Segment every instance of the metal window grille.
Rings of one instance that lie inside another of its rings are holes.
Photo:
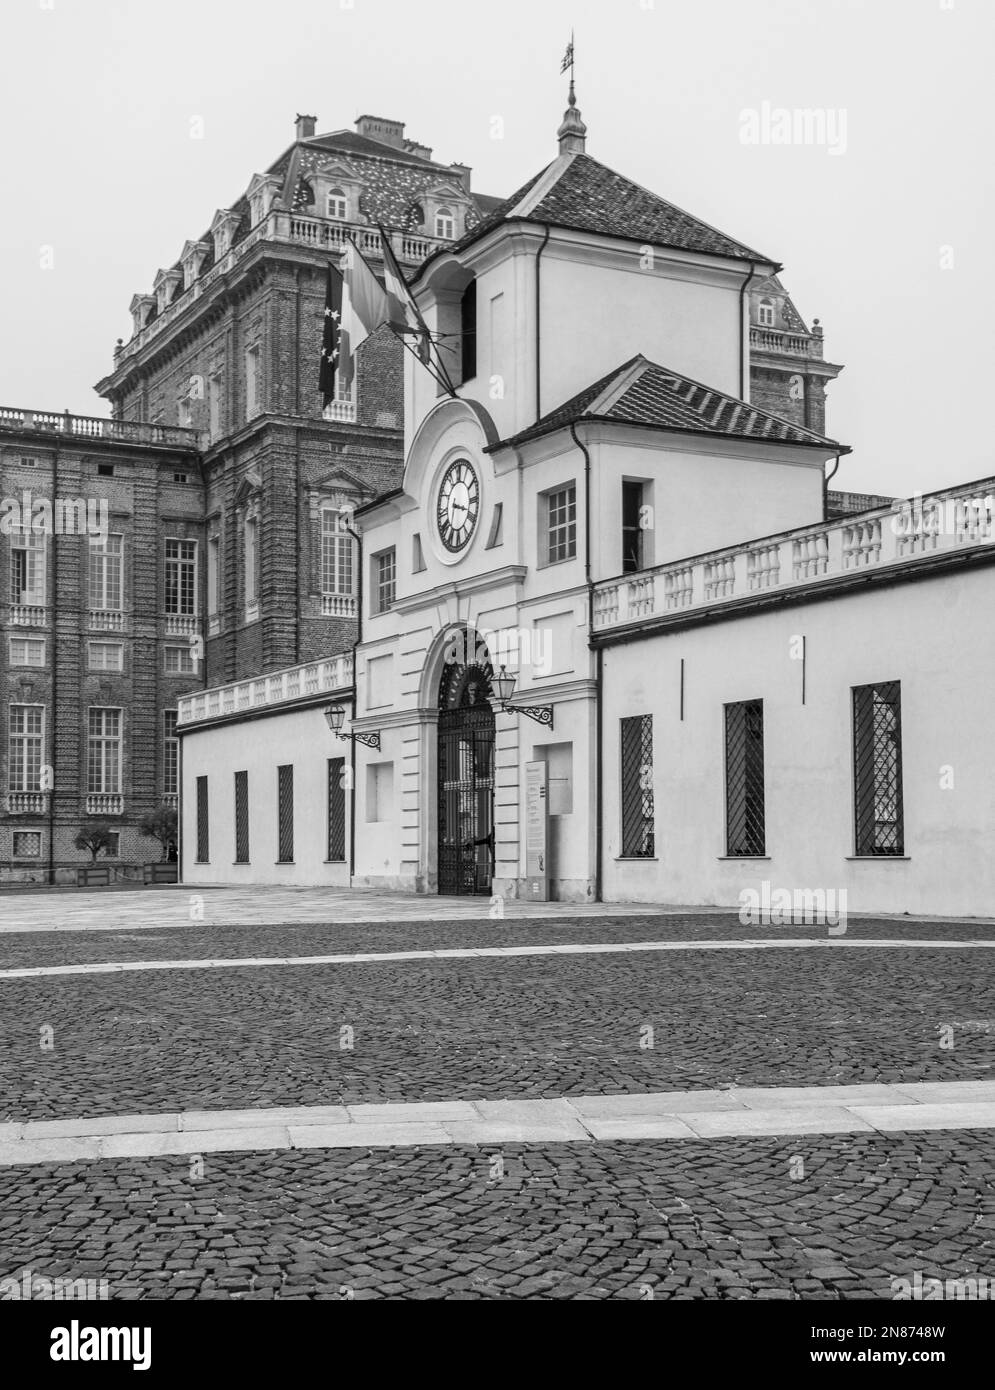
[[[764,767],[763,701],[757,700],[726,705],[726,784],[727,856],[765,856],[765,802]]]
[[[278,863],[292,863],[294,856],[294,805],[293,790],[294,770],[293,765],[278,766]]]
[[[119,535],[108,535],[105,541],[91,539],[89,557],[89,606],[93,609],[105,611],[120,611],[123,606],[123,537]]]
[[[193,615],[196,611],[196,541],[166,539],[165,544],[165,612],[170,614]]]
[[[208,776],[199,776],[196,780],[196,798],[197,816],[196,829],[197,863],[209,863],[209,819]]]
[[[92,794],[118,794],[121,789],[121,714],[120,709],[92,708],[88,712],[87,768],[87,793]]]
[[[573,483],[565,488],[549,493],[547,497],[547,527],[548,545],[547,560],[551,563],[574,557],[576,553],[576,488]]]
[[[42,832],[31,831],[29,832],[14,832],[12,837],[13,845],[13,857],[18,859],[33,858],[40,858],[42,854]]]
[[[653,739],[651,714],[624,718],[620,721],[621,732],[622,856],[628,858],[653,857],[655,852],[655,831],[653,785]]]
[[[168,710],[163,712],[163,734],[164,738],[163,757],[163,795],[177,795],[179,790],[179,742],[176,732],[177,710]]]
[[[248,771],[238,771],[234,775],[235,848],[237,864],[246,864],[250,862],[249,849]]]
[[[344,522],[339,512],[326,508],[322,513],[321,558],[321,591],[323,595],[342,595],[351,596],[354,592],[354,539],[344,528]]]
[[[387,611],[392,605],[395,599],[396,583],[396,551],[392,548],[377,557],[377,588],[378,612]]]
[[[345,767],[345,758],[328,759],[328,861],[333,862],[345,861],[346,808]]]
[[[904,855],[904,827],[902,781],[901,711],[900,681],[853,688],[854,785],[855,791],[855,853],[860,856]]]
[[[38,791],[40,786],[44,730],[44,706],[10,705],[9,717],[8,787],[10,791]]]

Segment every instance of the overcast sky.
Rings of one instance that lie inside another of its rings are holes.
[[[440,161],[469,163],[477,191],[506,196],[551,159],[567,89],[558,67],[572,26],[576,29],[578,95],[592,155],[785,265],[783,278],[804,318],[824,321],[827,357],[847,367],[829,393],[827,432],[854,447],[833,485],[900,494],[995,474],[989,439],[976,422],[989,403],[993,359],[991,246],[993,214],[991,83],[995,4],[986,0],[495,0],[1,0],[0,128],[4,134],[3,255],[0,259],[0,404],[107,414],[92,385],[111,368],[115,339],[130,336],[129,301],[194,238],[292,141],[295,112],[316,113],[319,133],[345,127],[364,111],[407,122],[407,136],[431,146]],[[744,112],[763,109],[827,111],[835,145],[743,144]],[[503,139],[492,139],[495,115],[503,118]],[[51,246],[53,265],[42,269],[43,248]]]

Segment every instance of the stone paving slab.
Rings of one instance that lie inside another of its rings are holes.
[[[828,1134],[846,1132],[869,1132],[876,1128],[865,1116],[843,1106],[794,1105],[783,1108],[775,1107],[737,1111],[683,1111],[679,1118],[700,1137],[726,1137],[732,1135],[763,1135]],[[893,1113],[886,1107],[882,1107],[882,1113]]]
[[[854,1106],[852,1113],[865,1120],[876,1129],[883,1131],[900,1131],[957,1128],[988,1129],[995,1128],[995,1104],[971,1103],[923,1104],[908,1106]]]

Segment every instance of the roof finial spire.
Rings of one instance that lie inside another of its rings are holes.
[[[572,30],[571,39],[561,64],[561,74],[569,69],[570,77],[568,107],[558,132],[560,154],[579,154],[585,152],[587,128],[576,105],[575,82],[575,54],[574,35]]]

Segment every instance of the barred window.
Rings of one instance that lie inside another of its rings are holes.
[[[91,538],[89,550],[89,605],[91,609],[106,611],[121,611],[123,607],[123,535],[108,535],[104,541]]]
[[[12,836],[13,846],[13,858],[18,859],[28,859],[41,858],[42,852],[42,833],[38,831],[15,831]]]
[[[42,764],[44,735],[44,705],[11,705],[9,709],[8,784],[9,791],[31,792],[40,790],[40,773]]]
[[[197,863],[205,864],[209,862],[209,789],[207,776],[199,776],[196,780],[196,829]]]
[[[178,795],[179,787],[178,773],[179,769],[179,741],[177,735],[177,710],[164,710],[163,715],[163,794],[167,796]]]
[[[375,557],[376,607],[376,612],[384,612],[390,609],[395,599],[396,573],[396,550],[392,548]]]
[[[333,862],[342,862],[346,859],[345,846],[346,806],[345,767],[345,758],[328,759],[328,861]]]
[[[855,852],[858,856],[904,856],[901,723],[901,682],[888,682],[853,688]]]
[[[121,790],[121,710],[113,708],[89,708],[88,713],[87,761],[87,793],[92,794],[118,794]]]
[[[354,539],[345,528],[346,515],[334,509],[326,508],[322,510],[321,555],[321,594],[329,596],[350,596],[354,594]]]
[[[15,604],[43,606],[46,600],[46,536],[30,530],[23,530],[10,533],[10,585],[11,601]]]
[[[546,495],[547,562],[552,563],[576,557],[576,486],[572,483],[566,487]]]
[[[292,863],[294,858],[294,770],[293,765],[278,766],[278,863]]]
[[[235,847],[235,863],[246,864],[250,863],[249,846],[249,820],[248,771],[239,771],[234,774]]]
[[[655,833],[653,779],[653,745],[652,716],[647,714],[624,718],[620,721],[621,735],[621,786],[622,832],[621,856],[625,858],[653,857],[655,853]]]
[[[165,544],[165,612],[169,614],[192,615],[196,614],[196,570],[197,542],[192,540],[166,539]]]
[[[725,705],[727,855],[731,857],[765,856],[765,800],[764,765],[763,700],[755,700]]]

